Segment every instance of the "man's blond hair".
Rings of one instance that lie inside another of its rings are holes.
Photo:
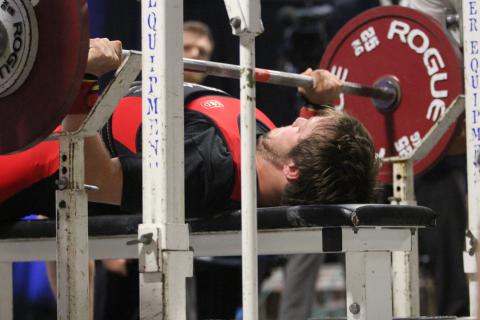
[[[183,29],[184,33],[186,31],[194,33],[205,36],[208,38],[212,46],[213,49],[214,45],[214,41],[213,36],[209,27],[204,23],[200,21],[195,20],[191,20],[189,21],[185,21],[183,25]]]

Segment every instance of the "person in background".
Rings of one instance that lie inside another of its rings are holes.
[[[208,61],[210,60],[214,47],[214,40],[211,32],[208,26],[202,22],[193,20],[184,22],[183,31],[183,57],[185,58]],[[204,73],[192,72],[184,71],[184,81],[198,84],[202,83],[206,76]]]

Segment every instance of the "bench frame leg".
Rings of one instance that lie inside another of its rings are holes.
[[[373,251],[369,252],[346,252],[346,278],[347,300],[347,320],[383,320],[392,319],[392,288],[391,265],[391,252],[387,251]]]
[[[162,268],[163,272],[140,272],[140,319],[185,319],[186,301],[186,293],[185,289],[186,283],[186,278],[192,276],[193,268],[193,252],[179,252],[172,251],[168,252],[164,252],[162,259],[163,263]]]
[[[56,193],[57,218],[56,222],[57,266],[57,320],[84,320],[89,319],[89,268],[88,231],[87,196],[84,186],[84,139],[72,136],[60,137],[60,158],[59,189]]]
[[[392,256],[393,270],[393,291],[394,317],[407,317],[420,315],[420,309],[419,268],[418,243],[418,232],[412,235],[412,247],[410,252],[393,252]],[[393,165],[393,184],[394,196],[391,205],[417,205],[414,192],[414,182],[413,161],[409,159],[404,161],[396,162]]]
[[[0,319],[5,320],[13,320],[13,273],[12,271],[13,263],[7,262],[2,262],[0,265],[0,300]]]
[[[419,269],[418,246],[418,235],[416,234],[412,236],[412,252],[392,252],[393,274],[393,289],[394,317],[407,317],[418,316],[420,315],[419,286]]]

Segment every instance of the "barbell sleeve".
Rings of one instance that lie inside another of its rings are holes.
[[[369,97],[375,99],[386,100],[390,100],[395,99],[397,94],[395,90],[387,87],[374,87],[352,82],[343,82],[341,89],[343,93],[348,94],[360,96]]]
[[[313,78],[309,76],[279,71],[257,68],[255,70],[255,80],[258,82],[294,87],[304,87],[309,88],[313,87]],[[184,70],[187,71],[204,73],[209,75],[226,78],[240,79],[240,67],[236,65],[209,61],[199,60],[184,58]],[[368,97],[381,100],[394,100],[398,92],[386,87],[374,87],[351,82],[343,82],[341,89],[342,93],[353,95]],[[142,54],[138,51],[128,50],[123,50],[123,55],[132,54]]]

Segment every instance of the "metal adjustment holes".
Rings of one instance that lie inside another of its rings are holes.
[[[349,309],[350,313],[355,314],[359,314],[360,312],[360,305],[357,303],[352,303],[349,307]]]

